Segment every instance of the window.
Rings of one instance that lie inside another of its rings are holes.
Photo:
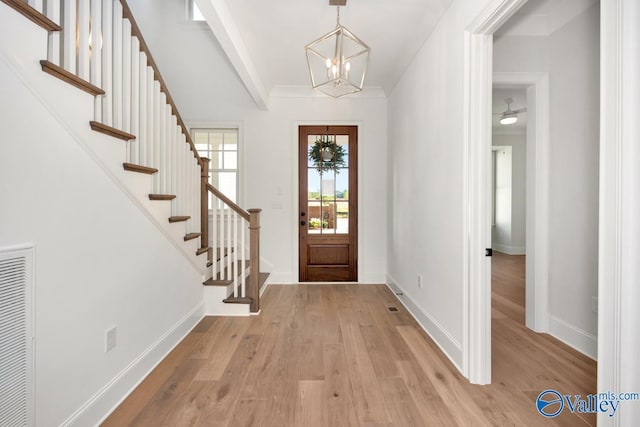
[[[209,166],[209,183],[218,189],[234,202],[237,203],[238,199],[238,129],[192,129],[192,136],[199,155],[210,159]],[[212,208],[210,199],[209,208]]]
[[[195,1],[196,0],[188,0],[188,16],[189,20],[194,21],[205,21],[205,19],[197,5]]]

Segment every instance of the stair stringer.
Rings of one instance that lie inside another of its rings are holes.
[[[171,214],[170,202],[149,200],[148,194],[152,192],[152,176],[124,171],[122,166],[126,159],[127,143],[109,136],[91,130],[89,122],[94,119],[94,97],[42,71],[39,61],[47,57],[47,31],[21,16],[10,7],[0,7],[0,22],[12,22],[11,29],[16,33],[9,37],[0,37],[0,58],[15,75],[73,139],[148,218],[157,228],[189,261],[202,275],[205,281],[207,259],[206,255],[196,256],[196,250],[200,247],[198,238],[184,242],[184,236],[187,232],[187,222],[170,224],[168,219]]]

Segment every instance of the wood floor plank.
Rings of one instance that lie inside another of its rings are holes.
[[[469,399],[467,394],[459,382],[457,378],[452,378],[448,373],[444,363],[438,356],[433,354],[433,352],[425,342],[424,336],[413,326],[398,326],[397,329],[411,349],[418,363],[453,414],[458,424],[463,426],[468,425],[487,426],[491,425],[475,402]]]
[[[207,358],[208,362],[203,366],[197,374],[195,380],[202,381],[215,381],[220,379],[239,345],[241,342],[245,332],[250,325],[251,319],[244,317],[235,317],[228,320],[215,343],[215,351],[211,358]]]
[[[328,343],[323,348],[324,356],[323,360],[325,373],[324,401],[325,417],[327,427],[346,427],[360,424],[359,423],[356,411],[356,406],[348,370],[345,352],[342,344]]]
[[[324,381],[304,381],[298,381],[298,392],[296,401],[295,422],[295,426],[303,426],[326,425],[326,422],[323,421],[323,407]]]
[[[373,366],[367,353],[366,346],[362,337],[358,326],[353,324],[348,324],[342,327],[348,370],[354,395],[355,403],[359,419],[361,423],[370,422],[390,422],[391,420],[384,404],[384,398],[377,380]]]

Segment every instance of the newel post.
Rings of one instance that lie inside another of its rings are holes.
[[[202,156],[200,165],[201,169],[201,246],[202,249],[209,247],[209,223],[208,200],[208,189],[207,187],[209,174],[209,159]],[[212,261],[212,250],[208,250],[207,254],[208,262]]]
[[[251,273],[249,277],[249,280],[247,296],[253,299],[250,308],[250,313],[256,313],[260,311],[260,303],[259,298],[260,288],[259,290],[260,282],[260,215],[261,209],[250,209],[248,210],[250,217],[249,225],[250,235],[250,259]]]

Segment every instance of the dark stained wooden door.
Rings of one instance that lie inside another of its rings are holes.
[[[357,281],[357,126],[299,126],[299,133],[299,277],[300,281],[328,282],[339,281]]]

